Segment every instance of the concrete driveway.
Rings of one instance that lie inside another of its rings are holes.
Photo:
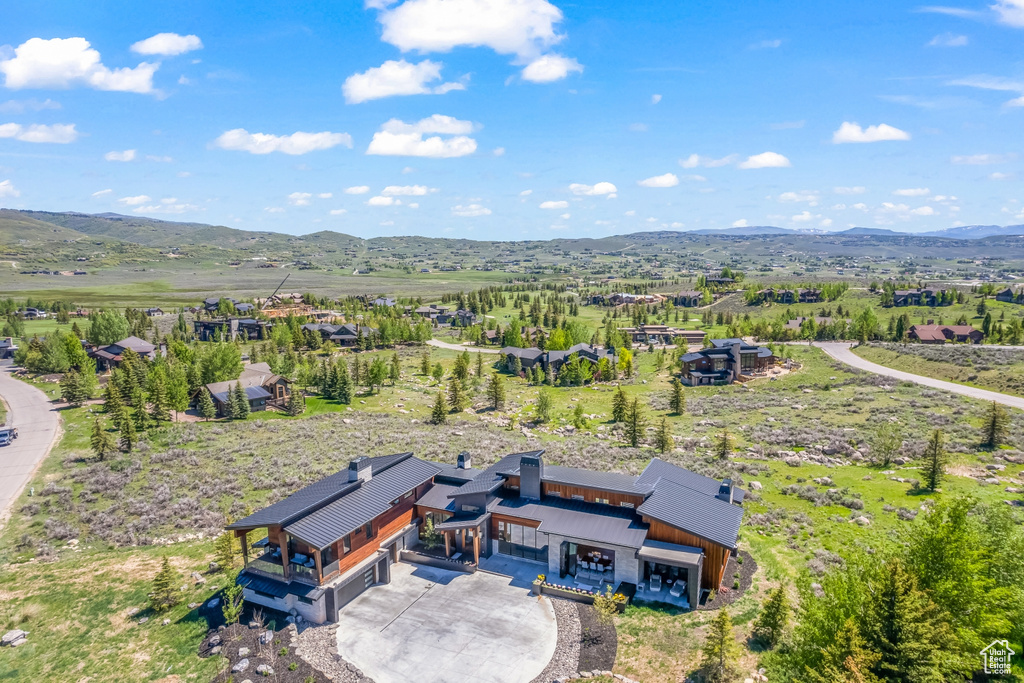
[[[557,637],[556,620],[549,600],[532,596],[509,577],[483,572],[466,574],[399,562],[391,567],[392,583],[371,588],[343,608],[339,615],[338,652],[377,683],[528,683],[542,672],[554,653]]]
[[[10,514],[9,507],[20,494],[37,467],[48,454],[58,435],[60,421],[55,407],[43,392],[11,376],[13,369],[9,360],[0,363],[0,395],[6,403],[8,411],[7,424],[19,428],[19,437],[10,445],[0,448],[0,527]]]

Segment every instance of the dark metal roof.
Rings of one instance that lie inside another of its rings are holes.
[[[438,531],[462,529],[467,528],[475,528],[488,521],[492,515],[488,512],[484,512],[470,517],[460,517],[450,518],[442,522],[435,524],[434,529]]]
[[[592,471],[584,469],[550,465],[545,465],[542,478],[544,482],[564,484],[572,486],[615,492],[631,494],[641,494],[645,491],[650,492],[650,488],[637,487],[637,477],[621,473]]]
[[[658,483],[654,492],[637,510],[640,514],[696,535],[728,548],[736,548],[739,529],[743,515],[743,508],[716,498],[712,495],[701,495],[692,489],[662,478]]]
[[[643,544],[648,528],[631,509],[549,497],[541,501],[537,501],[512,496],[496,498],[488,504],[487,511],[540,522],[539,530],[545,533],[565,536],[582,541],[638,548]]]
[[[283,525],[302,515],[310,512],[357,488],[359,482],[349,482],[349,472],[347,467],[299,490],[286,498],[258,511],[228,526],[227,529],[252,529],[270,525]],[[411,451],[387,456],[370,457],[372,474],[376,476],[400,461],[412,457]]]
[[[481,470],[470,468],[460,468],[455,465],[446,463],[435,463],[441,470],[435,478],[435,482],[440,483],[448,483],[458,485],[474,480],[481,474]]]
[[[416,501],[416,505],[427,507],[440,510],[454,510],[454,503],[450,498],[450,494],[460,487],[456,486],[436,483],[436,476],[435,479],[435,484],[422,496]]]
[[[700,548],[679,545],[651,540],[646,540],[638,552],[638,557],[644,559],[676,566],[687,565],[697,565],[701,563],[704,550]]]
[[[261,386],[251,386],[243,388],[247,399],[252,400],[263,398],[271,398],[273,395]],[[236,382],[232,382],[232,389],[227,391],[211,392],[213,399],[223,403],[228,402],[231,393]]]
[[[543,356],[545,352],[537,348],[504,347],[500,350],[501,355],[510,355],[518,357],[521,359],[528,359],[532,360]]]
[[[655,486],[659,480],[667,480],[686,487],[703,494],[714,497],[718,494],[721,484],[718,480],[702,475],[672,464],[658,458],[654,458],[643,471],[637,481],[637,485],[648,490],[654,490]]]
[[[359,487],[322,507],[292,522],[284,528],[287,533],[306,542],[316,548],[323,548],[349,534],[390,509],[392,501],[433,478],[440,470],[435,464],[413,457],[409,457],[364,481]]]
[[[287,583],[243,571],[239,573],[236,582],[246,588],[279,598],[283,598],[289,594],[316,599],[322,594],[323,590],[314,586],[298,582],[291,582]]]
[[[539,456],[543,454],[543,450],[511,454],[505,456],[482,472],[474,479],[450,494],[450,497],[479,493],[488,493],[494,491],[502,485],[504,479],[500,474],[518,471],[520,459],[524,456]]]

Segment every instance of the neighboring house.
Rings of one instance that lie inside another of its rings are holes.
[[[242,542],[244,566],[238,577],[246,601],[286,612],[293,610],[314,624],[337,620],[338,610],[373,585],[390,583],[390,566],[402,558],[402,550],[418,546],[420,533],[429,518],[443,539],[445,555],[476,567],[484,556],[503,555],[533,563],[554,583],[585,586],[665,584],[658,598],[696,607],[704,593],[721,588],[728,558],[736,552],[744,495],[729,479],[718,481],[654,458],[639,476],[546,465],[541,451],[506,455],[482,472],[471,468],[469,458],[461,455],[457,466],[428,462],[407,453],[352,460],[348,467],[226,527],[238,536],[266,527],[268,536],[253,543]],[[678,592],[667,595],[670,579]],[[250,558],[250,547],[263,553]]]
[[[371,305],[375,307],[379,306],[392,307],[396,306],[397,302],[393,299],[384,297],[380,297],[373,300]]]
[[[1024,304],[1024,287],[1019,292],[1015,292],[1012,287],[1011,287],[996,294],[996,301],[1019,304]]]
[[[450,309],[450,307],[440,305],[434,305],[432,304],[427,306],[421,306],[416,308],[412,312],[418,315],[432,319],[436,319],[440,315],[447,313]]]
[[[217,409],[218,416],[225,416],[232,392],[236,384],[241,384],[246,393],[252,411],[264,411],[268,404],[278,407],[284,407],[291,392],[290,387],[291,382],[287,378],[274,374],[267,363],[255,363],[246,365],[238,379],[204,385]]]
[[[685,330],[662,325],[642,325],[635,328],[618,328],[620,332],[629,336],[633,343],[648,344],[662,344],[666,345],[675,344],[679,341],[688,344],[701,344],[706,334],[700,330]]]
[[[12,337],[8,337],[4,338],[0,338],[0,359],[7,359],[13,357],[14,353],[18,348]]]
[[[698,307],[702,305],[703,297],[703,293],[695,290],[684,290],[676,294],[674,298],[674,305],[689,308]]]
[[[213,312],[217,310],[221,299],[222,298],[237,306],[238,301],[230,297],[210,297],[203,300],[203,309],[209,312]]]
[[[122,362],[124,351],[130,349],[144,359],[155,360],[157,347],[153,344],[134,336],[130,336],[110,345],[95,348],[87,354],[96,361],[97,371],[106,371],[115,368]],[[163,353],[163,347],[159,350]]]
[[[948,342],[965,343],[980,344],[984,337],[983,333],[969,325],[954,325],[950,326],[944,325],[926,324],[928,325],[912,325],[907,333],[910,339],[929,344],[942,344]]]
[[[734,284],[734,278],[729,278],[713,276],[706,276],[704,279],[705,284],[709,287],[714,288],[727,288]]]
[[[496,330],[483,330],[481,340],[486,344],[496,344],[502,342],[502,337],[500,333]]]
[[[893,305],[898,307],[901,306],[937,306],[939,301],[939,296],[944,294],[946,290],[935,289],[931,288],[920,288],[909,290],[896,290],[893,294]]]
[[[235,305],[235,310],[239,313],[250,313],[255,310],[255,305],[251,303],[239,303]]]
[[[790,320],[784,325],[784,329],[793,330],[800,330],[805,322],[813,319],[817,326],[828,325],[833,324],[833,317],[827,317],[817,316],[813,318],[805,317],[799,317]]]
[[[302,325],[302,329],[319,333],[324,341],[328,340],[331,336],[335,334],[341,326],[332,324],[320,323],[309,323]]]
[[[360,335],[364,338],[371,338],[378,333],[377,328],[362,326],[352,323],[341,324],[334,333],[328,339],[342,346],[346,346],[350,347],[356,345]]]
[[[765,374],[775,363],[775,358],[769,348],[747,344],[740,339],[716,339],[711,341],[712,347],[686,354],[681,357],[681,383],[691,386],[731,383],[740,379]]]
[[[820,290],[808,289],[781,289],[777,290],[769,289],[764,289],[757,292],[759,303],[772,302],[787,305],[798,303],[816,303],[821,301]]]
[[[152,317],[162,316],[165,315],[161,308],[148,308],[143,311],[147,316]]]
[[[268,339],[273,323],[267,321],[250,318],[228,318],[224,319],[204,320],[193,320],[194,331],[199,341],[213,341],[217,339],[224,341],[232,341],[238,338],[249,340]]]
[[[588,361],[595,365],[603,358],[607,358],[614,364],[616,357],[615,350],[604,349],[587,344],[582,343],[573,346],[566,350],[544,351],[538,348],[503,347],[500,352],[507,364],[512,363],[514,358],[519,358],[523,370],[530,370],[538,363],[546,374],[549,366],[556,375],[572,354],[577,354],[580,359]]]
[[[645,295],[641,294],[621,293],[613,293],[604,300],[612,306],[639,304],[653,304],[664,300],[660,295],[651,294]]]
[[[477,324],[482,321],[480,317],[468,310],[463,309],[459,309],[452,312],[441,313],[435,317],[439,325],[450,325],[454,327],[468,327]]]
[[[48,317],[47,312],[34,307],[27,307],[18,313],[25,319],[44,319]]]

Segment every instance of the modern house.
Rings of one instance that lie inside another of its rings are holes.
[[[739,339],[716,339],[711,341],[712,347],[686,354],[680,358],[682,368],[680,380],[683,384],[691,386],[725,384],[765,374],[775,363],[775,358],[771,350],[765,347],[748,344]]]
[[[519,358],[521,366],[524,370],[529,370],[539,363],[545,374],[550,366],[555,375],[574,353],[581,359],[596,365],[604,358],[608,358],[613,364],[616,360],[616,351],[612,349],[604,349],[583,343],[573,346],[566,350],[544,351],[538,348],[503,347],[500,352],[506,363],[511,364],[514,358]]]
[[[931,288],[919,288],[910,290],[895,290],[893,293],[893,305],[898,307],[903,306],[934,306],[941,305],[941,297],[946,294],[946,290],[935,289]]]
[[[349,347],[357,345],[360,338],[370,338],[377,334],[378,330],[371,327],[358,325],[354,323],[346,323],[337,327],[334,333],[329,336],[329,340],[343,346]]]
[[[507,455],[483,471],[472,469],[467,455],[461,455],[457,466],[427,462],[408,453],[352,460],[347,469],[333,474],[250,516],[228,526],[238,536],[266,527],[267,537],[252,544],[262,554],[249,558],[249,544],[243,541],[245,567],[239,578],[246,600],[286,612],[291,610],[316,623],[336,620],[338,610],[369,587],[390,581],[390,565],[400,560],[401,551],[418,545],[419,536],[428,519],[443,541],[445,556],[475,567],[482,558],[503,554],[533,564],[553,582],[594,587],[625,584],[645,587],[661,599],[696,606],[704,592],[720,588],[728,559],[737,549],[744,493],[728,479],[720,482],[655,458],[639,476],[546,465],[541,450]]]
[[[432,320],[437,318],[439,315],[447,313],[451,309],[447,306],[431,304],[427,306],[421,306],[414,309],[412,313],[428,318]]]
[[[698,307],[702,304],[703,298],[703,293],[695,290],[685,290],[677,293],[673,299],[674,305],[689,308]]]
[[[800,330],[806,321],[813,320],[816,326],[829,325],[833,323],[833,318],[825,316],[805,317],[801,316],[790,320],[784,325],[784,329],[791,330]]]
[[[666,325],[640,325],[639,327],[617,328],[621,332],[630,337],[633,343],[646,344],[658,344],[669,345],[679,343],[688,344],[701,344],[706,334],[701,330],[686,330],[670,327]]]
[[[130,336],[113,344],[96,348],[87,354],[96,361],[97,371],[106,371],[115,368],[122,362],[124,351],[131,349],[142,358],[149,360],[156,359],[157,347],[153,344],[134,336]],[[163,347],[159,350],[163,353]]]
[[[26,307],[26,308],[18,312],[21,317],[25,319],[44,319],[48,317],[48,313],[46,311],[33,307]]]
[[[788,305],[799,303],[818,303],[821,299],[821,295],[820,290],[810,289],[774,289],[768,288],[757,292],[757,301],[760,303],[776,303]]]
[[[219,339],[223,341],[232,341],[238,338],[249,340],[268,339],[273,323],[263,320],[259,320],[252,318],[233,318],[228,318],[209,320],[193,320],[193,330],[200,341],[213,341]]]
[[[1024,287],[1019,292],[1015,292],[1013,288],[1011,287],[996,294],[996,300],[1003,302],[1020,304],[1024,304]]]
[[[0,359],[5,359],[13,357],[14,353],[19,348],[12,337],[6,337],[4,338],[0,338]]]
[[[159,307],[150,308],[144,309],[144,313],[149,317],[154,317],[163,316],[164,312]]]
[[[983,333],[969,325],[954,325],[950,326],[944,325],[926,324],[928,325],[912,325],[907,333],[910,339],[929,344],[941,344],[949,342],[977,344],[981,343],[984,337]]]
[[[238,379],[207,384],[204,389],[209,392],[216,408],[218,416],[224,417],[227,413],[227,407],[236,384],[241,384],[248,399],[251,413],[266,410],[267,405],[278,407],[284,407],[291,393],[290,379],[274,374],[267,363],[251,363],[244,368]]]
[[[210,297],[205,299],[204,300],[202,306],[208,312],[212,312],[216,311],[222,298],[229,302],[233,305],[237,305],[239,303],[236,299],[229,297]]]
[[[468,327],[477,324],[481,321],[480,317],[471,311],[464,309],[458,309],[454,311],[442,313],[436,316],[437,323],[441,325],[450,325],[454,327]]]

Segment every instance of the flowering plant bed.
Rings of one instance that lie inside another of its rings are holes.
[[[593,604],[595,599],[602,594],[598,591],[551,583],[539,577],[533,584],[534,593],[538,595],[543,594],[572,600],[586,604]],[[627,597],[620,593],[614,593],[613,599],[619,611],[623,611],[627,603]]]

